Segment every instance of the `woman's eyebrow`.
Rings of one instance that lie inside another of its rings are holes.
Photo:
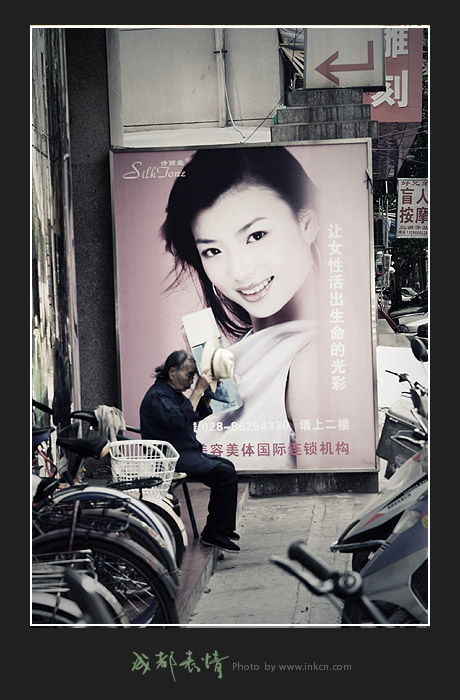
[[[263,220],[265,220],[265,217],[256,217],[256,218],[249,222],[239,229],[239,233],[243,233],[249,228],[257,222]]]
[[[252,226],[259,221],[265,220],[266,217],[257,217],[244,225],[236,233],[244,233]],[[218,239],[208,239],[196,237],[195,242],[197,244],[204,244],[206,245],[218,243]]]
[[[195,241],[196,244],[211,244],[216,242],[216,240],[214,239],[210,239],[196,238]]]

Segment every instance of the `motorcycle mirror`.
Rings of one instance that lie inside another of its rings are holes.
[[[422,340],[418,337],[414,336],[410,341],[413,354],[420,362],[428,362],[428,352],[426,347]]]

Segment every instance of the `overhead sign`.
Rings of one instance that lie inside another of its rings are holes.
[[[398,207],[397,216],[396,237],[413,238],[428,238],[428,179],[420,178],[399,178],[397,181],[397,197]]]
[[[338,88],[360,87],[366,90],[379,89],[385,89],[384,29],[363,28],[345,28],[341,29],[329,28],[307,28],[304,32],[305,50],[304,87],[309,88]]]

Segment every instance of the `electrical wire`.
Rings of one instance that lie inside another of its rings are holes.
[[[219,51],[221,66],[221,70],[222,78],[226,100],[227,108],[228,112],[232,125],[245,140],[245,134],[238,128],[234,122],[229,102],[227,87],[225,71],[225,67],[223,53],[223,48],[221,39],[221,35],[219,32]]]

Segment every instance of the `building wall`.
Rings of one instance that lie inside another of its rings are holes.
[[[31,363],[32,367],[32,399],[53,408],[53,425],[67,425],[72,404],[79,401],[79,358],[75,276],[69,144],[69,125],[67,117],[66,71],[63,30],[34,28],[32,32],[31,62],[32,74],[32,97],[31,101],[32,121],[31,177],[32,193],[32,257],[31,261],[32,325]],[[34,411],[33,423],[48,424],[51,417],[41,411]]]
[[[226,96],[220,84],[220,60],[216,53],[216,32],[214,28],[193,28],[161,28],[137,30],[119,30],[123,125],[126,130],[133,130],[219,126],[219,109]],[[224,30],[225,68],[227,90],[231,113],[236,124],[247,125],[265,119],[274,109],[280,97],[280,80],[278,38],[277,30],[268,28],[257,29],[229,28]]]
[[[218,125],[220,92],[216,65],[214,29],[128,31],[100,29],[67,28],[62,32],[65,49],[70,145],[71,187],[71,217],[73,222],[78,323],[73,324],[79,356],[80,382],[72,407],[91,409],[100,404],[119,405],[115,286],[113,268],[113,243],[109,154],[110,147],[122,145],[123,127],[130,123],[142,129],[145,122],[156,128],[166,128],[163,123],[171,121],[169,128],[185,126],[190,119],[194,126]],[[263,119],[279,100],[279,71],[277,30],[226,30],[226,59],[228,92],[234,118],[242,122]]]
[[[254,29],[237,28],[226,30],[226,61],[228,76],[228,94],[234,120],[239,123],[258,126],[261,120],[272,114],[283,92],[280,80],[280,64],[278,30],[265,28]]]

